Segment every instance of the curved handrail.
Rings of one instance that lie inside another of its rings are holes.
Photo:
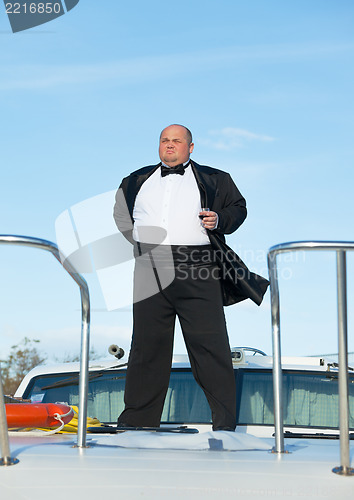
[[[80,366],[79,395],[79,404],[80,410],[78,420],[78,435],[77,446],[81,448],[86,446],[87,397],[88,389],[89,340],[90,330],[90,302],[88,285],[85,280],[75,269],[67,259],[64,263],[61,260],[59,250],[56,244],[50,241],[33,237],[14,235],[0,235],[0,244],[27,246],[49,251],[61,264],[78,285],[80,289],[82,318],[81,327],[81,343]],[[5,459],[9,458],[9,447],[7,438],[7,443],[3,444]],[[5,417],[6,430],[7,430],[6,417]],[[0,405],[5,404],[0,400]]]
[[[346,251],[354,250],[354,242],[342,241],[300,241],[279,244],[270,248],[268,252],[268,263],[271,297],[272,334],[273,352],[273,379],[274,401],[275,447],[274,451],[278,453],[284,453],[283,411],[281,353],[280,330],[280,312],[279,293],[276,258],[279,254],[292,251],[316,250],[337,251],[337,291],[338,313],[339,371],[338,375],[339,387],[340,441],[341,453],[341,466],[333,469],[334,472],[346,475],[354,475],[354,470],[350,468],[349,437],[348,379],[347,331],[347,308],[346,285]]]
[[[255,354],[259,354],[262,356],[267,356],[267,354],[263,351],[259,349],[251,347],[239,346],[241,347],[232,347],[231,350],[236,349],[241,349],[244,351],[248,351],[253,353],[253,356],[257,355]]]

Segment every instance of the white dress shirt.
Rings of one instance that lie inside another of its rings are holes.
[[[162,177],[160,167],[155,171],[143,184],[136,198],[133,213],[134,224],[133,235],[134,239],[142,243],[153,243],[167,245],[206,245],[210,243],[207,231],[203,228],[199,214],[201,207],[200,193],[190,164],[185,170],[184,175],[172,174]]]

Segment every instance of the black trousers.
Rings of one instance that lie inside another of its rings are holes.
[[[184,258],[180,263],[175,261],[175,277],[171,284],[157,293],[135,303],[133,309],[134,329],[128,365],[124,400],[125,408],[118,420],[118,424],[124,424],[134,426],[159,426],[170,375],[173,347],[175,320],[178,315],[191,366],[194,377],[203,390],[211,408],[213,428],[226,427],[234,429],[236,424],[236,395],[234,375],[218,276],[218,267],[211,262],[186,263]],[[136,267],[135,273],[139,275],[135,284],[145,282],[143,270]]]

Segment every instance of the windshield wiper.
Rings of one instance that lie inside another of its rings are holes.
[[[319,432],[313,433],[299,432],[285,431],[284,433],[284,437],[289,438],[297,438],[318,439],[339,439],[340,435],[338,431],[338,433],[327,433]],[[352,433],[349,433],[349,438],[350,440],[354,440],[354,432],[350,432]]]
[[[55,382],[47,386],[43,386],[40,390],[46,390],[55,388],[64,387],[70,385],[78,385],[79,381],[79,374],[78,374],[74,376],[66,379],[62,379]],[[97,372],[93,373],[89,375],[89,382],[95,379],[100,377],[104,374],[109,370],[118,368],[123,367],[127,365],[127,363],[123,363],[125,364],[120,364],[112,367],[106,368]],[[123,377],[118,377],[121,378]]]
[[[70,385],[78,385],[79,381],[79,375],[75,376],[67,379],[59,380],[47,386],[43,386],[40,390],[46,390],[55,388],[64,387]],[[89,381],[93,380],[102,376],[102,372],[97,374],[91,375],[89,377]]]

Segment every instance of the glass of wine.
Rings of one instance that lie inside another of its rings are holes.
[[[209,212],[210,210],[210,208],[202,207],[201,210],[201,212]],[[201,219],[201,223],[203,227],[203,218],[206,216],[204,215],[199,215],[199,218]]]
[[[201,212],[209,212],[210,210],[210,208],[208,208],[202,207],[201,210]],[[205,215],[199,215],[199,218],[202,219],[203,219],[204,216],[205,218]]]

